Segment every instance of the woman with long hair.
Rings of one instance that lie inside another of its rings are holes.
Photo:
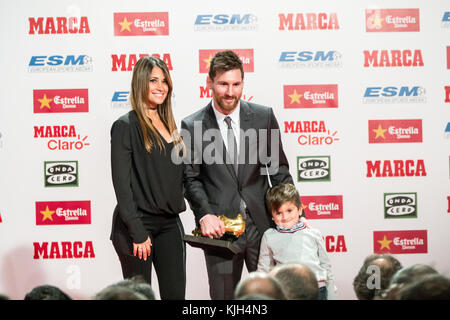
[[[113,184],[117,200],[117,205],[114,211],[111,235],[111,239],[120,261],[124,278],[130,278],[137,275],[143,276],[147,282],[151,284],[151,272],[153,264],[157,275],[161,299],[184,299],[186,282],[185,267],[185,244],[183,240],[184,232],[182,224],[178,215],[186,209],[183,194],[183,164],[179,161],[172,161],[171,156],[184,157],[185,147],[177,129],[172,111],[171,99],[173,86],[169,71],[165,63],[156,57],[142,57],[135,65],[132,76],[130,99],[132,110],[114,122],[111,129],[111,160]]]

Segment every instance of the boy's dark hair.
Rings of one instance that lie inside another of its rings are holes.
[[[266,202],[269,212],[275,211],[279,209],[283,204],[287,202],[292,202],[299,210],[301,207],[301,203],[299,194],[295,186],[289,183],[285,184],[281,183],[271,188],[269,188],[266,194]]]
[[[240,69],[243,80],[244,74],[243,66],[242,62],[236,53],[230,50],[226,51],[221,51],[217,53],[212,59],[210,63],[210,67],[208,75],[211,80],[213,80],[218,72],[220,73],[236,69]]]
[[[57,287],[50,285],[41,285],[34,288],[29,292],[25,295],[24,300],[72,300],[69,296],[60,289]]]

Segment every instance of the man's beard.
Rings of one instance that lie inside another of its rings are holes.
[[[213,93],[219,106],[222,110],[229,111],[230,111],[234,110],[237,106],[239,102],[240,98],[240,95],[239,97],[235,96],[230,96],[219,97],[214,94],[214,90]],[[226,97],[226,98],[230,97],[234,98],[233,102],[230,104],[223,99]]]

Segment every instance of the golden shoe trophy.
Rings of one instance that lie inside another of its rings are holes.
[[[219,219],[224,223],[225,227],[225,234],[232,235],[237,238],[245,232],[245,222],[241,214],[239,212],[237,216],[237,217],[233,219],[227,217],[223,215],[218,216]],[[202,236],[201,228],[197,228],[192,231],[193,236]]]
[[[225,227],[225,233],[221,239],[211,239],[208,237],[203,236],[200,228],[195,228],[192,232],[193,235],[184,235],[184,240],[188,243],[193,247],[201,248],[202,249],[213,250],[225,253],[237,254],[240,250],[233,244],[232,240],[234,240],[244,233],[245,229],[245,221],[240,213],[234,218],[229,218],[223,215],[217,216],[224,223]]]

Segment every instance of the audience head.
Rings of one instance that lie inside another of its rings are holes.
[[[29,292],[25,296],[24,300],[72,300],[69,296],[60,289],[54,286],[48,285],[42,285],[34,288]]]
[[[398,291],[397,295],[399,300],[450,300],[450,279],[440,274],[428,274],[418,278],[417,280],[403,287]]]
[[[285,300],[286,298],[281,287],[280,283],[274,278],[267,273],[257,272],[251,272],[247,278],[240,281],[237,286],[234,293],[235,299],[240,299],[246,296],[264,295],[265,296],[277,300]]]
[[[135,277],[123,280],[108,286],[102,290],[94,296],[94,300],[155,300],[155,296],[153,291],[150,285],[146,282],[142,276],[135,276]]]
[[[388,254],[375,254],[367,257],[364,261],[363,265],[354,279],[353,284],[354,290],[358,299],[361,300],[372,300],[381,297],[382,292],[388,288],[391,278],[396,272],[402,268],[401,263],[394,257]],[[379,279],[377,278],[377,271]]]
[[[280,283],[288,300],[317,300],[319,291],[317,279],[315,275],[309,267],[300,263],[293,264],[285,264],[278,266],[271,270],[270,274],[276,278]]]

